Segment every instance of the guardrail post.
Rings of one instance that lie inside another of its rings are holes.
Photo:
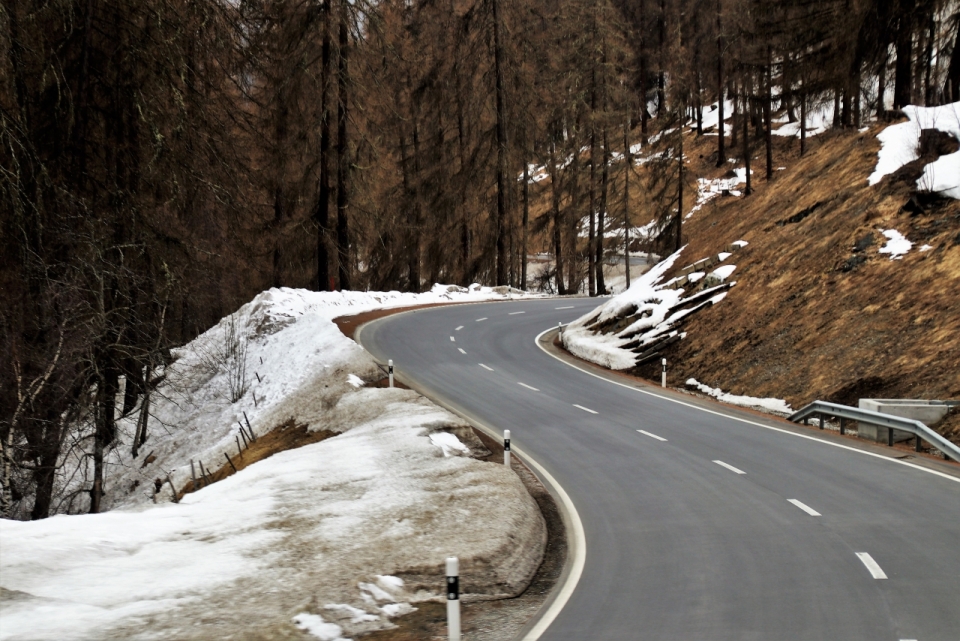
[[[915,451],[920,453],[922,449],[921,444],[921,439],[919,435],[920,434],[916,435],[915,436]]]
[[[818,414],[819,422],[819,429],[822,430],[824,429],[825,420],[823,412]]]
[[[458,557],[448,557],[446,560],[446,580],[447,602],[448,635],[449,641],[461,641],[460,611]]]
[[[666,370],[667,364],[667,359],[662,357],[662,379],[661,383],[663,388],[666,388],[667,374]]]
[[[389,358],[388,363],[388,367],[389,387],[392,388],[394,387],[394,369],[393,360]]]
[[[843,435],[846,433],[846,419],[842,417],[840,419],[840,434]]]
[[[511,453],[510,444],[511,430],[504,430],[504,465],[509,469],[511,466]]]
[[[888,427],[887,430],[887,445],[892,447],[894,443],[894,431],[892,427]]]

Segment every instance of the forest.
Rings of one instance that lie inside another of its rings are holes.
[[[38,519],[57,513],[64,501],[56,476],[66,457],[92,457],[88,510],[100,511],[104,454],[116,446],[138,450],[148,438],[145,417],[170,349],[195,337],[264,288],[421,291],[435,283],[507,285],[559,293],[604,293],[603,256],[632,248],[628,237],[610,241],[608,231],[656,221],[649,247],[665,251],[680,245],[685,183],[682,131],[716,136],[715,163],[746,162],[758,153],[754,180],[773,179],[771,120],[777,114],[805,124],[810,108],[833,104],[834,128],[855,131],[865,120],[892,118],[907,104],[933,105],[960,101],[960,4],[953,0],[395,0],[4,0],[0,13],[0,438],[2,461],[2,516]],[[134,443],[117,442],[116,416],[141,415]],[[554,266],[534,283],[527,273],[527,255],[549,252]],[[718,108],[723,130],[703,125],[704,112]],[[630,158],[641,148],[649,161],[641,175]],[[799,152],[804,152],[806,127],[800,125]]]

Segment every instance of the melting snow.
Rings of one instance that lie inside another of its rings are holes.
[[[719,400],[734,405],[758,408],[780,414],[788,415],[793,413],[792,409],[783,399],[769,398],[760,398],[745,396],[734,395],[724,392],[718,388],[712,388],[699,382],[695,378],[691,378],[686,381],[687,386],[694,387],[698,389],[702,392]]]
[[[907,240],[904,236],[894,229],[890,229],[882,232],[884,236],[888,239],[885,245],[878,250],[879,253],[886,254],[890,254],[891,260],[900,259],[909,252],[913,244],[911,241]]]
[[[325,622],[323,618],[319,615],[306,613],[302,613],[295,616],[293,619],[298,628],[323,641],[351,641],[341,637],[343,630],[341,627],[335,624]]]
[[[446,432],[431,433],[429,437],[432,443],[441,449],[444,457],[457,456],[460,454],[470,454],[469,448],[462,443],[454,434]]]
[[[891,125],[877,135],[882,145],[875,170],[868,178],[869,185],[877,184],[883,177],[892,173],[908,163],[918,159],[921,129],[937,129],[950,135],[960,142],[960,102],[934,107],[919,107],[910,105],[902,109],[909,119],[908,122]],[[960,200],[960,151],[943,156],[925,166],[923,174],[917,182],[918,190],[932,192]]]

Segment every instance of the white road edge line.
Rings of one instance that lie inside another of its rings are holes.
[[[526,388],[536,392],[539,392],[540,390],[536,388],[526,384],[522,382],[518,382],[518,386],[519,385]]]
[[[790,503],[812,516],[821,516],[821,514],[812,508],[808,506],[802,502],[796,499],[788,499],[789,504]]]
[[[483,318],[476,319],[475,323],[476,322],[479,322],[487,320],[487,317],[483,317]]]
[[[871,574],[874,579],[880,580],[884,580],[888,578],[887,576],[870,554],[865,552],[857,552],[856,555]]]
[[[611,380],[566,361],[548,351],[539,341],[543,335],[556,329],[552,326],[537,335],[534,340],[538,347],[547,355],[572,368],[611,384],[623,387],[635,392],[657,397],[667,401],[721,417],[788,435],[808,440],[869,456],[905,466],[935,475],[960,484],[960,477],[955,477],[936,470],[927,468],[902,460],[838,443],[827,441],[817,437],[791,431],[706,408],[664,395],[637,388],[626,384]]]
[[[714,460],[713,462],[729,470],[741,475],[745,475],[745,472],[737,468],[722,461],[718,460]]]
[[[457,327],[456,326],[455,331],[457,331],[461,330],[464,326],[462,325]]]
[[[482,363],[479,364],[479,365],[489,371],[493,372],[494,370],[494,369]]]
[[[655,439],[659,441],[665,442],[668,440],[667,439],[651,433],[641,429],[639,429],[636,431],[647,436]]]
[[[573,406],[578,408],[584,411],[588,412],[592,414],[597,414],[599,413],[595,411],[577,404],[573,404]]]
[[[461,352],[460,353],[465,355],[466,354],[465,350],[461,349],[463,348],[459,348],[457,349]]]
[[[566,306],[558,307],[554,308],[557,310],[572,309],[576,306],[574,306],[570,305],[572,306]]]
[[[450,336],[450,338],[451,342],[455,342],[455,338],[454,336]]]

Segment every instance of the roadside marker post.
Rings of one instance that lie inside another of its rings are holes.
[[[394,367],[393,360],[389,358],[388,363],[388,367],[389,387],[392,388],[394,387]]]
[[[511,430],[504,430],[504,464],[508,469],[511,468],[511,453],[510,446]]]
[[[461,641],[460,603],[459,596],[459,582],[458,557],[447,557],[446,562],[447,617],[448,621],[448,635],[449,641]]]
[[[666,370],[667,366],[667,359],[663,357],[662,362],[663,371],[662,369],[662,387],[666,389],[667,374]]]

